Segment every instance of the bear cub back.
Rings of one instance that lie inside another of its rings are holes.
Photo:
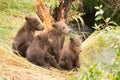
[[[32,43],[31,44],[28,48],[26,54],[27,59],[31,62],[37,65],[47,68],[49,68],[49,64],[47,62],[46,64],[45,57],[46,53],[47,55],[48,46],[50,43],[49,39],[47,38],[49,37],[41,34],[37,36],[36,36]]]

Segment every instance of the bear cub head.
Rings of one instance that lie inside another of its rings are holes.
[[[62,21],[59,21],[55,23],[51,26],[56,30],[57,33],[61,35],[62,34],[66,35],[70,33],[71,32],[71,28],[70,30],[66,23]]]
[[[35,30],[39,30],[37,31],[45,29],[44,28],[44,27],[40,22],[38,19],[31,15],[30,15],[25,17],[26,23],[26,24],[30,26],[28,26],[29,29],[34,31]]]
[[[82,36],[77,37],[79,36],[72,38],[71,36],[70,41],[70,45],[69,46],[72,51],[76,53],[78,53],[82,51],[81,47],[82,41]]]

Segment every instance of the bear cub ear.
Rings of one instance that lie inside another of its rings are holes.
[[[56,23],[53,23],[52,26],[54,29],[56,27]]]
[[[25,20],[28,21],[30,17],[28,15],[27,17],[26,15]]]
[[[74,40],[75,39],[71,37],[70,40],[70,42],[73,42]]]
[[[26,22],[27,21],[31,19],[32,18],[34,17],[30,14],[29,15],[25,17]]]

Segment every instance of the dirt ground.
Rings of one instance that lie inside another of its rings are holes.
[[[63,80],[67,79],[68,80],[73,77],[79,75],[79,74],[80,73],[71,71],[59,70],[54,68],[50,68],[50,70],[42,68],[38,66],[34,65],[30,63],[24,58],[18,56],[12,53],[8,52],[1,48],[0,49],[0,80]]]

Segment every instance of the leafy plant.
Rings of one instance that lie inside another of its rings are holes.
[[[95,20],[97,23],[96,22],[93,28],[97,30],[105,29],[109,29],[108,30],[113,26],[118,26],[117,23],[116,24],[113,20],[112,22],[110,17],[105,18],[104,16],[104,12],[102,8],[103,6],[101,4],[100,6],[96,6],[95,8],[97,11],[95,15],[96,19],[95,17]]]
[[[112,68],[109,70],[104,70],[104,68],[106,65],[107,64],[100,63],[96,63],[92,64],[90,67],[84,66],[86,65],[82,66],[82,68],[79,68],[78,71],[80,72],[80,76],[69,79],[72,80],[119,80],[120,78],[120,67],[119,69],[120,65],[119,67],[120,63],[120,47],[119,45],[118,53],[114,59],[113,63],[112,61],[111,64]]]
[[[81,0],[84,6],[85,10],[85,12],[87,12],[91,13],[91,12],[95,11],[94,7],[99,5],[102,4],[103,6],[103,8],[101,9],[103,9],[105,13],[104,14],[105,17],[110,16],[111,17],[111,21],[112,20],[118,24],[120,25],[120,17],[119,12],[120,14],[120,9],[119,5],[120,1],[118,0]]]
[[[102,77],[102,71],[98,64],[96,63],[94,63],[94,64],[90,66],[90,68],[84,66],[82,66],[86,68],[84,69],[79,69],[77,70],[81,72],[79,73],[83,74],[81,75],[79,80],[96,80]]]
[[[112,61],[110,62],[109,66],[109,68],[107,64],[98,62],[94,63],[89,67],[84,65],[82,65],[80,69],[77,70],[80,72],[80,76],[71,79],[74,80],[119,80],[120,78],[120,35],[118,31],[113,31],[116,29],[113,29],[115,25],[116,28],[118,25],[108,17],[109,18],[104,18],[104,11],[102,9],[102,5],[101,5],[97,7],[95,7],[98,11],[96,13],[96,18],[95,18],[97,22],[95,25],[99,28],[95,28],[98,30],[102,29],[100,28],[106,29],[101,31],[105,31],[105,33],[107,29],[111,34],[109,36],[107,35],[105,36],[105,40],[108,41],[114,41],[108,46],[110,46],[116,51],[116,55]],[[101,33],[103,32],[99,33],[103,35],[105,35]],[[115,41],[112,40],[116,39],[115,40]]]
[[[75,20],[76,21],[78,26],[78,30],[80,31],[80,26],[84,27],[85,25],[83,18],[81,16],[84,14],[80,13],[77,15],[72,16],[73,20]],[[80,24],[81,21],[81,26]]]

